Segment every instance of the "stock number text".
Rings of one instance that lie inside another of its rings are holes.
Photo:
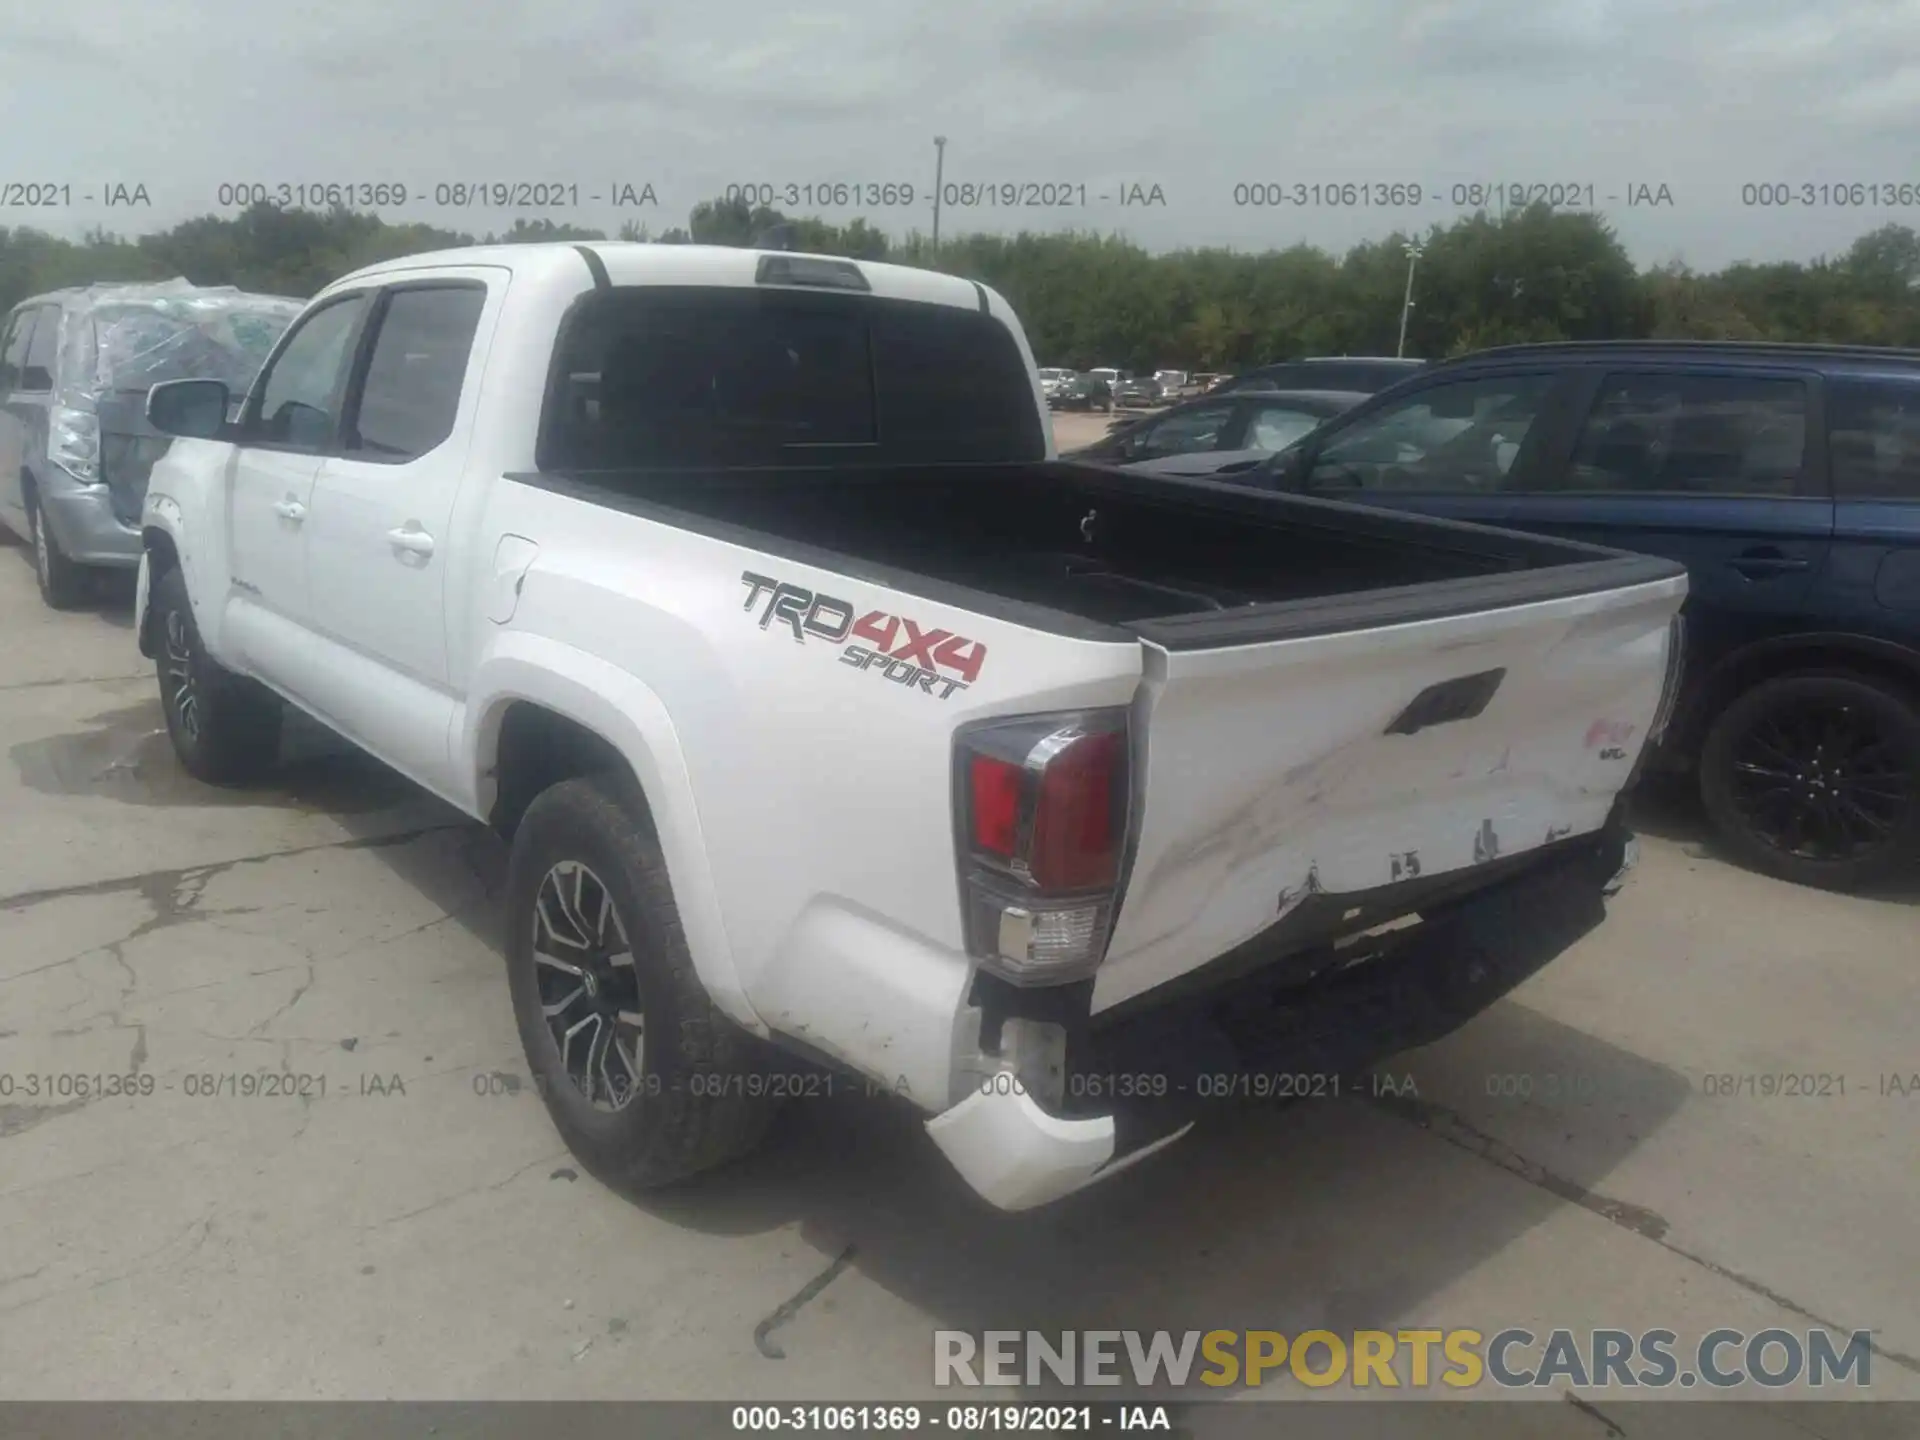
[[[1822,183],[1761,182],[1742,185],[1741,201],[1744,206],[1763,208],[1864,208],[1911,207],[1920,204],[1920,182],[1854,182]]]
[[[829,208],[910,206],[916,203],[917,189],[911,182],[848,181],[792,182],[760,181],[728,184],[722,195],[727,202],[740,201],[752,206],[769,206]]]

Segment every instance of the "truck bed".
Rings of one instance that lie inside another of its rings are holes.
[[[1092,998],[1095,1014],[1149,992],[1248,943],[1313,895],[1365,895],[1404,876],[1447,876],[1601,828],[1657,718],[1677,644],[1670,626],[1685,590],[1685,570],[1672,562],[1481,527],[1083,464],[1041,461],[1024,465],[549,474],[513,477],[579,500],[1056,636],[1135,643],[1143,652],[1134,718],[1138,784],[1132,865]]]
[[[908,590],[914,577],[1084,622],[1094,630],[1136,635],[1177,650],[1385,624],[1604,589],[1668,575],[1675,567],[1584,545],[1354,506],[1257,492],[1204,480],[1133,474],[1090,464],[1058,461],[1023,465],[698,471],[600,471],[513,477],[768,549],[816,553],[822,564],[858,570]]]

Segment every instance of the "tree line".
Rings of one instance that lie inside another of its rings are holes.
[[[1565,339],[1687,338],[1833,342],[1920,347],[1920,233],[1893,223],[1861,236],[1843,254],[1805,262],[1741,263],[1707,273],[1677,263],[1638,269],[1601,216],[1537,206],[1496,216],[1481,212],[1416,236],[1397,232],[1335,254],[1304,244],[1256,253],[1202,247],[1155,255],[1121,236],[1079,232],[959,235],[935,247],[924,233],[894,239],[862,218],[839,224],[724,199],[695,206],[686,225],[655,236],[631,222],[616,236],[546,220],[521,220],[505,233],[476,236],[340,208],[323,213],[258,204],[231,218],[207,216],[131,239],[96,230],[76,242],[28,229],[0,229],[0,309],[38,291],[98,281],[186,279],[303,298],[355,267],[407,254],[468,244],[619,239],[754,246],[777,234],[794,249],[923,266],[980,280],[1004,294],[1020,313],[1041,364],[1224,371],[1306,354],[1393,354],[1398,342],[1411,239],[1421,244],[1406,353],[1435,359],[1494,344]]]

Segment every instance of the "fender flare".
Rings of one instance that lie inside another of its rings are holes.
[[[144,502],[140,523],[143,555],[142,568],[150,571],[155,535],[164,537],[172,547],[185,580],[187,594],[201,642],[212,659],[232,670],[236,668],[223,643],[224,608],[213,596],[224,594],[224,586],[207,584],[208,557],[193,542],[197,527],[188,523],[186,507],[172,495],[150,493]],[[140,588],[134,622],[141,653],[150,658],[146,606],[150,599],[151,582]]]
[[[1822,661],[1842,667],[1848,658],[1865,659],[1879,668],[1903,673],[1920,685],[1920,650],[1878,637],[1843,631],[1792,631],[1756,639],[1722,655],[1691,679],[1683,681],[1685,693],[1671,726],[1671,735],[1689,749],[1698,745],[1716,712],[1716,697],[1726,698],[1742,672],[1791,653],[1818,654]]]
[[[158,540],[163,539],[171,548],[185,579],[189,602],[195,613],[195,622],[204,640],[208,627],[197,594],[199,588],[193,582],[189,547],[185,540],[183,519],[179,505],[166,495],[150,495],[144,503],[140,522],[142,555],[134,618],[135,637],[142,655],[153,659],[155,651],[147,626],[154,568],[152,558]]]
[[[707,852],[691,776],[670,715],[658,696],[636,676],[562,641],[510,630],[495,636],[467,686],[469,699],[460,731],[452,737],[457,772],[470,776],[475,814],[489,814],[497,794],[495,758],[502,721],[512,703],[523,702],[547,708],[599,735],[627,761],[646,798],[667,863],[671,888],[696,972],[716,1008],[756,1034],[767,1035],[768,1027],[754,1010],[738,977]]]

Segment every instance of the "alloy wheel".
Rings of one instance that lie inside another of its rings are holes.
[[[577,861],[562,861],[549,869],[537,890],[532,922],[536,988],[541,1010],[571,1082],[597,1110],[622,1110],[642,1088],[645,1024],[636,969],[624,922],[607,886],[589,867]]]
[[[193,671],[192,645],[184,617],[178,609],[167,611],[165,619],[164,662],[166,697],[188,739],[196,742],[200,734],[199,694]]]
[[[1916,797],[1916,775],[1876,717],[1862,706],[1835,698],[1805,699],[1772,709],[1755,720],[1734,743],[1731,755],[1731,792],[1737,809],[1758,837],[1783,854],[1819,862],[1845,862],[1862,858],[1899,837]]]

